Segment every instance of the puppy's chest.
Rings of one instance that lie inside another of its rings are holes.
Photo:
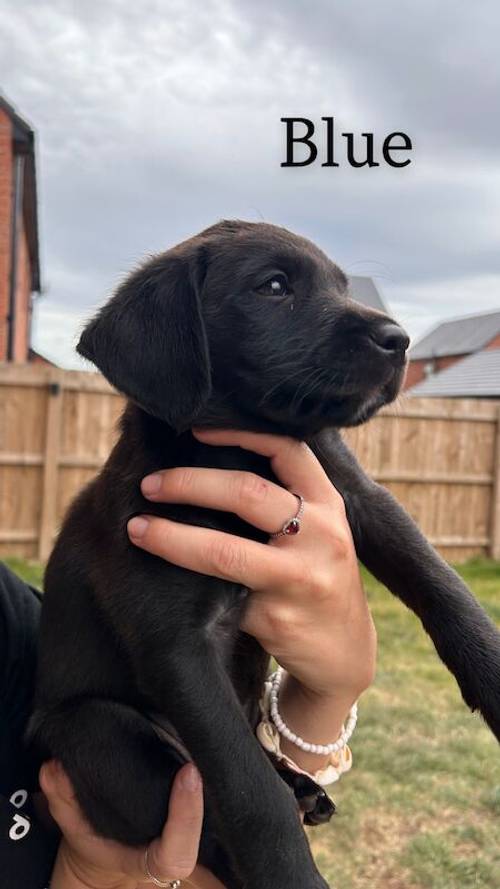
[[[209,639],[216,644],[219,652],[225,651],[228,659],[232,659],[240,622],[249,591],[246,587],[230,584],[225,592],[221,589],[220,595],[213,603],[205,622],[205,632]]]

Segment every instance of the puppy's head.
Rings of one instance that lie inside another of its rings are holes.
[[[85,329],[77,347],[80,354],[92,361],[114,386],[151,413],[180,430],[208,418],[257,427],[270,428],[303,436],[328,426],[347,426],[362,422],[397,395],[404,373],[408,336],[390,317],[350,300],[346,276],[321,250],[305,239],[267,223],[221,222],[153,259],[131,275]]]

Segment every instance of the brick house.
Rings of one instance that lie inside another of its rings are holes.
[[[411,349],[409,355],[409,364],[404,389],[409,389],[432,375],[450,367],[468,356],[484,350],[500,349],[500,310],[474,315],[469,315],[440,323],[415,344]]]
[[[500,347],[480,350],[464,358],[436,374],[431,375],[421,382],[412,387],[407,394],[412,397],[464,398],[487,399],[500,401]]]
[[[0,361],[21,363],[30,360],[30,336],[33,294],[40,292],[40,280],[34,132],[7,101],[0,95]]]

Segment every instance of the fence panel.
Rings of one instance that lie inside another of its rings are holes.
[[[413,517],[428,538],[449,561],[461,561],[475,555],[499,555],[498,530],[494,523],[494,505],[500,493],[496,486],[500,469],[497,455],[500,417],[498,403],[471,399],[419,399],[406,396],[384,410],[366,425],[344,432],[345,437],[365,469],[374,479],[387,486]]]
[[[414,399],[402,397],[367,424],[343,433],[367,472],[391,490],[442,554],[451,561],[459,561],[474,555],[491,555],[500,559],[500,408],[498,402],[457,399]],[[105,461],[117,436],[117,423],[125,401],[99,374],[60,370],[38,365],[13,366],[0,363],[0,557],[6,554],[45,559],[50,551],[55,534],[70,501]]]

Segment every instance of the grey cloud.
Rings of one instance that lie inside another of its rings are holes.
[[[314,4],[301,0],[290,3],[283,1],[273,4],[275,24],[280,33],[308,48],[310,56],[316,59],[321,67],[322,77],[335,97],[336,77],[340,71],[348,78],[352,91],[360,105],[367,127],[399,126],[415,132],[415,142],[432,155],[445,147],[448,152],[472,151],[469,163],[482,155],[492,155],[497,160],[500,135],[500,117],[497,112],[500,89],[500,67],[498,58],[499,8],[496,0],[486,0],[479,4],[465,3],[460,0],[423,0],[417,4],[402,3],[397,0],[380,0],[376,3],[354,0],[348,3],[320,0]],[[266,22],[268,4],[262,0],[256,0],[251,4],[240,2],[241,15],[251,12],[255,20]]]
[[[468,311],[467,288],[460,288],[462,306],[449,294],[453,281],[474,281],[474,308],[491,308],[497,280],[500,304],[500,268],[497,233],[500,204],[499,116],[496,112],[500,83],[497,40],[500,10],[491,0],[476,5],[459,2],[400,4],[393,0],[338,2],[208,0],[203,4],[189,0],[88,2],[8,0],[3,5],[0,41],[0,82],[7,95],[38,131],[43,274],[49,293],[39,304],[39,332],[45,312],[58,314],[59,345],[66,311],[79,318],[107,295],[119,279],[143,254],[164,248],[221,217],[235,216],[279,222],[312,238],[349,271],[375,274],[393,303],[417,330],[426,317]],[[282,169],[283,130],[278,118],[289,114],[313,117],[334,113],[341,128],[375,131],[378,140],[393,129],[403,129],[414,138],[414,163],[404,170]]]

